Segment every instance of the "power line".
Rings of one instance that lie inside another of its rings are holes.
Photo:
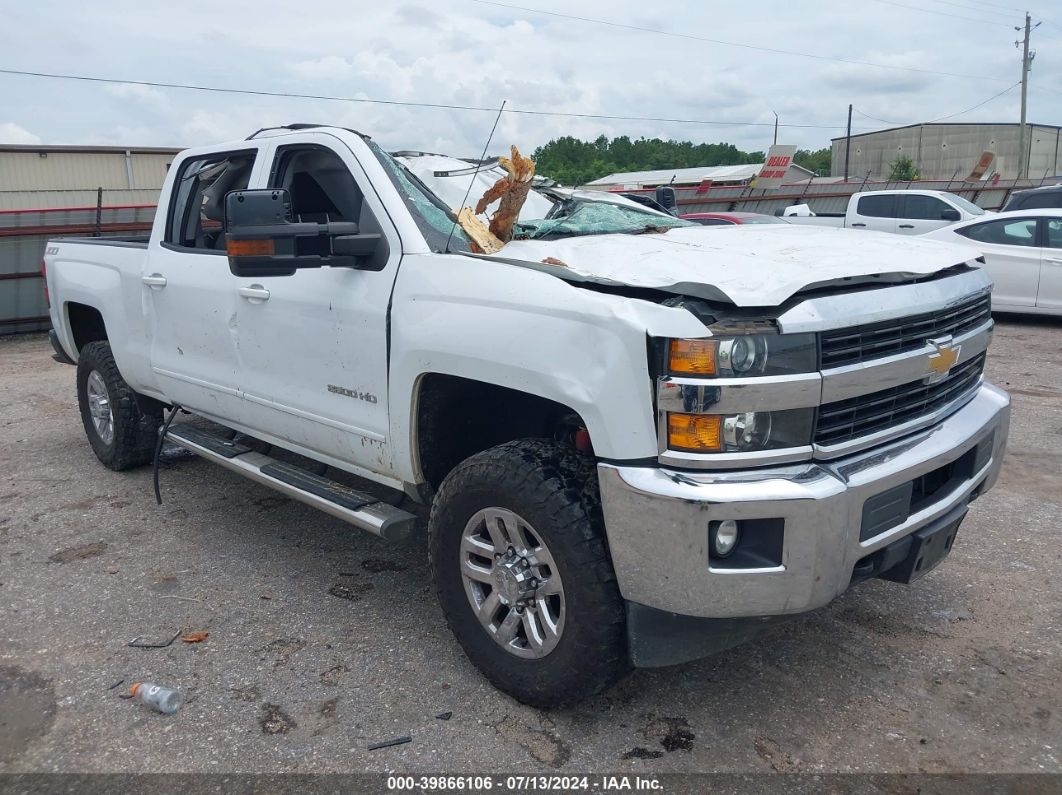
[[[980,19],[916,6],[909,5],[891,0],[873,0],[876,2],[910,10],[922,12],[957,19],[981,23],[994,26],[1007,27],[1012,27],[1012,25],[993,20]]]
[[[1026,9],[1016,7],[999,5],[995,3],[987,2],[983,0],[969,0],[979,5],[1008,10],[1017,13],[1024,13]]]
[[[650,33],[671,37],[697,41],[732,47],[806,58],[816,60],[837,62],[893,70],[958,78],[1001,82],[1006,79],[992,76],[973,75],[895,65],[782,49],[705,37],[692,34],[681,33],[623,23],[597,18],[578,16],[564,13],[526,7],[490,0],[471,0],[475,3],[565,19],[603,25],[616,28]]]
[[[1023,13],[1021,12],[1007,12],[999,10],[992,10],[987,8],[972,6],[966,4],[954,2],[951,0],[930,0],[933,2],[983,14],[992,14],[1003,17],[1013,18],[1016,13]]]
[[[178,89],[203,92],[330,101],[453,110],[498,113],[498,107],[492,107],[410,101],[376,99],[224,87],[179,83],[111,78],[0,68],[0,74],[107,84],[134,85],[156,88]],[[511,108],[506,107],[503,112],[509,114],[643,122],[654,122],[696,125],[742,127],[773,127],[775,122],[751,122],[598,114]],[[843,128],[838,125],[780,123],[781,127],[834,130]]]
[[[898,126],[910,126],[916,124],[927,124],[934,123],[966,114],[983,106],[1011,91],[1015,88],[1020,85],[1019,81],[1000,92],[964,110],[925,121],[921,122],[899,122],[886,120],[872,116],[862,111],[858,108],[854,108],[855,111],[866,118],[887,124]]]

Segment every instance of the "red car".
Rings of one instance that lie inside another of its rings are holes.
[[[781,218],[763,214],[748,212],[704,212],[700,213],[690,213],[679,215],[683,219],[693,221],[699,224],[709,226],[741,225],[746,224],[776,224],[788,222]]]

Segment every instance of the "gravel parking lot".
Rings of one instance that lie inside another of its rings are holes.
[[[74,392],[74,368],[54,363],[44,336],[0,339],[0,771],[415,772],[840,772],[1062,771],[1062,542],[1062,321],[1000,317],[988,367],[989,379],[1010,390],[1015,404],[1009,451],[998,487],[975,503],[947,562],[911,588],[874,580],[855,588],[825,609],[774,628],[750,644],[688,666],[635,673],[609,692],[573,709],[548,713],[523,706],[496,691],[473,669],[448,631],[431,591],[424,547],[391,545],[198,459],[171,460],[161,472],[164,505],[155,506],[149,468],[119,475],[98,464],[84,438]],[[133,682],[147,680],[179,686],[188,700],[176,716],[162,716],[118,696]],[[210,631],[205,642],[155,649],[129,648],[132,637],[169,638],[179,629]],[[408,733],[413,742],[373,752],[366,745]]]

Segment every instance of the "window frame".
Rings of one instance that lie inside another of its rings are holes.
[[[248,186],[252,186],[261,153],[260,147],[253,146],[248,148],[196,154],[190,155],[180,164],[171,187],[168,202],[165,230],[160,246],[169,250],[182,253],[228,257],[225,250],[189,247],[173,241],[174,223],[180,184],[184,178],[186,169],[193,163],[210,159],[219,161],[237,156],[252,156],[252,163],[248,178]],[[190,200],[186,205],[181,221],[181,229],[187,221],[187,215],[190,205]]]
[[[1056,217],[1040,217],[1040,247],[1043,249],[1049,249],[1053,251],[1057,250],[1062,251],[1062,235],[1059,240],[1060,245],[1057,247],[1050,245],[1050,237],[1048,229],[1049,224],[1053,222],[1059,224],[1062,228],[1062,216]]]
[[[916,193],[909,193],[902,196],[902,204],[900,210],[901,214],[896,217],[907,220],[928,221],[942,221],[947,220],[942,217],[942,213],[946,210],[955,208],[939,197],[926,194]],[[940,205],[940,210],[936,217],[925,217],[912,215],[908,210],[908,203],[913,199],[934,202]]]
[[[899,208],[898,196],[894,194],[873,194],[858,197],[856,208],[856,214],[868,218],[896,219]],[[866,212],[863,209],[863,203],[872,200],[881,200],[889,202],[889,210],[890,214],[883,215]]]
[[[332,155],[349,174],[361,196],[363,206],[362,211],[368,210],[373,216],[378,226],[380,222],[372,208],[365,204],[366,189],[359,181],[357,177],[344,160],[340,152],[335,148],[319,142],[303,142],[299,143],[283,143],[276,146],[271,153],[272,157],[265,183],[265,188],[269,190],[282,189],[276,182],[282,175],[280,171],[280,161],[292,151],[318,150]],[[360,219],[353,219],[356,223]]]
[[[967,240],[988,245],[1011,246],[1018,248],[1043,248],[1046,229],[1040,217],[1033,216],[1005,218],[993,218],[969,224],[953,231]],[[1031,243],[1027,245],[1023,243],[1003,243],[981,240],[968,236],[965,232],[971,229],[996,224],[1004,225],[1031,221],[1035,223],[1034,232]]]

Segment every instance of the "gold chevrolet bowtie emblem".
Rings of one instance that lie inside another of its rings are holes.
[[[961,345],[953,345],[950,337],[942,339],[928,340],[929,344],[935,347],[936,351],[930,354],[928,358],[927,375],[924,382],[931,384],[942,380],[947,377],[951,369],[958,360],[961,349]]]

